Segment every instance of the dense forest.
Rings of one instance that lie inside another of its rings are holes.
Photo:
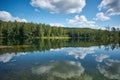
[[[107,29],[105,30],[98,29],[82,28],[69,28],[53,26],[48,25],[44,24],[27,23],[21,22],[16,22],[18,21],[12,22],[8,22],[0,21],[0,45],[3,45],[0,47],[0,51],[1,53],[8,52],[12,52],[17,51],[15,52],[19,52],[34,51],[39,50],[41,51],[48,50],[52,48],[59,48],[72,46],[73,47],[85,47],[98,45],[96,46],[104,45],[108,45],[109,43],[113,43],[112,48],[113,50],[117,44],[118,48],[120,44],[120,29],[118,28],[113,28],[115,27],[110,28],[109,26],[105,28]],[[16,47],[16,45],[22,45],[20,46]],[[53,39],[56,38],[57,36],[57,39]],[[14,51],[11,51],[13,50],[14,47]],[[8,47],[5,47],[6,46]]]
[[[52,26],[44,24],[27,23],[23,22],[16,22],[18,21],[12,22],[5,22],[0,20],[0,38],[53,38],[58,37],[67,38],[65,37],[74,38],[88,38],[92,40],[97,40],[95,39],[104,40],[109,40],[114,41],[112,40],[119,39],[120,37],[120,28],[116,28],[114,27],[110,28],[109,26],[105,28],[107,29],[105,30],[98,29],[82,28],[68,28],[62,27]]]
[[[40,24],[28,23],[20,22],[14,21],[16,22],[6,22],[0,21],[0,37],[7,38],[25,38],[40,37],[55,37],[59,36],[57,37],[63,36],[61,37],[66,36],[66,33],[64,28],[60,27],[51,27],[50,25]]]

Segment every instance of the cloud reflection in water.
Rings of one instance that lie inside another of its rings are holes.
[[[46,65],[39,66],[37,67],[33,67],[32,69],[32,73],[35,74],[40,75],[45,74],[49,74],[50,76],[64,78],[64,79],[69,78],[76,76],[79,76],[84,73],[84,69],[81,64],[82,63],[71,61],[55,61],[57,62],[52,62]]]
[[[98,55],[95,59],[97,62],[104,62],[102,61],[110,56],[103,54]]]
[[[23,55],[27,54],[25,53],[16,53],[18,54],[13,53],[9,54],[11,53],[8,53],[0,55],[0,62],[1,62],[5,63],[10,61],[13,57]]]
[[[112,79],[116,79],[120,80],[120,61],[118,60],[107,59],[105,62],[105,65],[98,65],[98,69],[100,72],[102,74],[106,77]]]
[[[91,54],[94,53],[94,48],[90,47],[91,48],[80,48],[77,50],[73,50],[69,51],[68,55],[72,55],[73,56],[77,59],[80,59],[78,58],[83,59],[84,59],[87,54]]]

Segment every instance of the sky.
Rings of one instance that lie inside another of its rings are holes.
[[[82,28],[84,27],[101,29],[107,27],[107,26],[114,27],[120,27],[120,0],[0,0],[0,20],[7,21],[15,21],[15,20],[19,22],[25,22],[42,23],[49,24],[52,26],[60,26],[74,28]]]

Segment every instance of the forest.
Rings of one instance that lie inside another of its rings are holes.
[[[116,28],[114,27],[110,28],[108,25],[106,28],[106,30],[97,29],[85,28],[71,28],[63,27],[51,26],[47,24],[43,24],[39,23],[39,24],[30,22],[32,23],[18,22],[16,21],[12,22],[8,21],[10,22],[1,21],[0,19],[0,38],[15,38],[19,39],[24,38],[53,38],[57,37],[58,38],[88,38],[92,40],[108,40],[112,41],[120,38],[120,28]]]

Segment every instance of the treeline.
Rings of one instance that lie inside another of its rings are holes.
[[[68,28],[53,26],[48,25],[44,24],[39,23],[41,24],[30,23],[18,22],[17,21],[13,22],[8,22],[0,21],[0,37],[3,38],[36,38],[34,37],[38,38],[47,37],[45,38],[52,37],[63,37],[78,38],[88,38],[92,40],[112,40],[110,41],[117,39],[119,39],[120,37],[120,28],[118,28],[112,27],[110,30],[110,27],[106,27],[106,30],[97,29],[83,28]]]
[[[67,34],[69,37],[80,38],[88,38],[94,41],[95,41],[98,40],[96,41],[100,40],[98,41],[102,40],[106,40],[106,41],[110,40],[110,42],[115,40],[119,40],[120,38],[120,28],[118,28],[112,27],[112,28],[108,30],[106,27],[106,30],[97,29],[83,28],[66,28]]]
[[[5,38],[24,38],[39,37],[62,37],[66,36],[65,29],[62,27],[51,27],[50,25],[40,24],[28,23],[20,22],[14,21],[16,22],[8,22],[0,21],[0,37]]]

